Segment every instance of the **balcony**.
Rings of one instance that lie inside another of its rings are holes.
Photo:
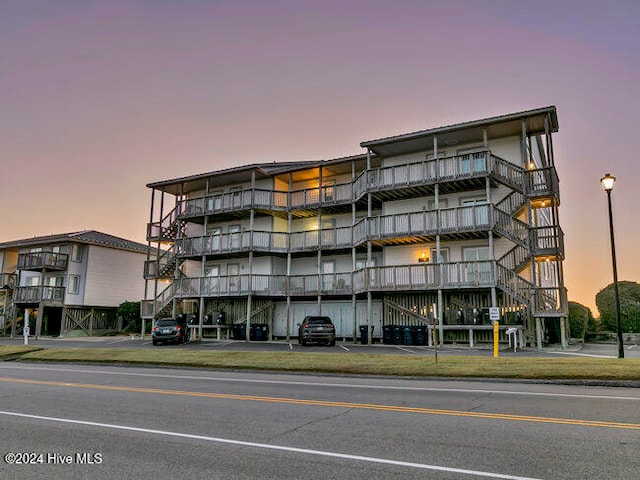
[[[462,155],[447,157],[420,162],[379,168],[362,173],[354,182],[354,200],[368,191],[379,191],[425,185],[432,185],[439,182],[457,181],[466,179],[481,178],[495,172],[495,167],[498,163],[502,169],[509,178],[518,176],[518,167],[494,156],[488,151],[482,151]],[[508,170],[509,166],[513,166],[513,171]]]
[[[394,214],[361,219],[353,226],[289,233],[284,232],[250,231],[183,238],[175,241],[177,256],[182,257],[189,257],[247,252],[251,251],[283,254],[307,251],[348,249],[360,245],[368,240],[391,243],[396,239],[411,237],[421,238],[432,237],[438,234],[453,237],[461,235],[478,234],[495,228],[498,233],[505,235],[522,245],[527,245],[527,225],[488,204],[473,205],[435,210]],[[155,279],[156,271],[146,277]]]
[[[17,275],[16,274],[12,274],[2,273],[4,274],[0,274],[0,289],[11,289],[15,288],[17,279]]]
[[[293,210],[302,210],[324,206],[351,203],[353,196],[352,182],[335,185],[328,185],[307,189],[291,191],[289,206]]]
[[[564,316],[568,315],[568,307],[567,292],[566,288],[537,288],[535,292],[533,309],[534,315],[543,316]]]
[[[253,208],[269,210],[279,210],[286,211],[287,207],[287,192],[257,189],[248,189],[222,193],[214,194],[206,196],[179,201],[177,207],[178,213],[177,217],[182,219],[202,216],[206,215],[241,211]]]
[[[149,223],[147,225],[147,241],[171,242],[175,239],[178,229],[178,225],[176,221],[178,210],[175,208],[163,217],[161,221]]]
[[[254,295],[281,296],[285,295],[286,287],[286,276],[282,275],[230,275],[232,276],[200,277],[196,277],[182,278],[174,280],[174,295],[178,298],[184,298],[204,296],[208,297],[231,296],[242,296],[250,294]]]
[[[294,232],[289,235],[290,242],[289,243],[291,252],[296,252],[321,249],[344,249],[353,247],[352,232],[352,227],[341,227],[332,229],[313,230],[300,232]]]
[[[539,227],[531,228],[529,232],[530,236],[530,242],[532,250],[532,254],[535,256],[555,256],[557,255],[564,256],[564,235],[562,229],[558,226],[549,226],[547,227]]]
[[[240,232],[194,237],[187,237],[176,241],[176,249],[177,255],[183,257],[257,251],[276,253],[287,253],[287,234],[283,232],[251,231],[245,232]]]
[[[525,172],[527,194],[532,198],[541,197],[548,197],[555,196],[559,200],[559,180],[555,167],[547,167],[533,170],[529,170]]]
[[[65,291],[65,287],[45,286],[25,286],[21,287],[16,287],[14,291],[13,302],[17,304],[33,304],[42,302],[46,302],[47,304],[63,306],[64,301]]]
[[[369,268],[356,282],[356,290],[365,289],[372,291],[392,291],[425,290],[456,288],[487,288],[495,286],[494,261],[479,261],[477,262],[461,262],[437,264],[405,265],[377,267]]]
[[[35,271],[46,270],[55,270],[62,271],[67,269],[68,261],[68,255],[63,253],[43,252],[34,252],[30,253],[18,254],[17,270],[31,270]]]

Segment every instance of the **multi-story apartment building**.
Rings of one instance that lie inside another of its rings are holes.
[[[227,321],[268,324],[271,336],[287,338],[298,335],[296,326],[306,314],[330,315],[336,325],[338,337],[356,337],[364,324],[379,335],[385,326],[430,324],[436,317],[443,341],[460,341],[469,329],[454,329],[453,325],[489,325],[489,307],[499,308],[501,323],[521,325],[529,344],[541,346],[545,340],[565,344],[568,335],[566,291],[563,282],[563,234],[558,221],[559,184],[554,162],[552,134],[558,131],[556,107],[547,107],[360,143],[367,153],[335,160],[257,164],[151,183],[151,208],[148,232],[150,258],[145,267],[147,286],[143,311],[146,318],[195,312],[202,318],[215,312],[225,311]],[[476,341],[490,340],[490,331],[478,327]]]
[[[145,282],[141,274],[147,255],[147,245],[95,231],[77,232],[31,238],[0,243],[0,271],[2,275],[0,294],[0,325],[4,334],[21,334],[25,319],[29,320],[30,333],[34,335],[63,335],[75,330],[88,335],[116,329],[116,308],[125,301],[138,301],[143,298]]]

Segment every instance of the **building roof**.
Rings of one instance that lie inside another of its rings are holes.
[[[67,243],[77,243],[100,246],[117,249],[126,250],[134,252],[146,253],[147,249],[147,245],[93,230],[83,230],[85,231],[48,235],[16,240],[0,243],[0,249],[4,249],[35,246],[52,245]]]
[[[428,151],[433,149],[433,138],[437,136],[439,148],[443,149],[448,146],[471,142],[481,142],[485,133],[489,139],[520,135],[522,131],[522,123],[525,122],[527,134],[540,134],[545,133],[545,124],[547,120],[550,133],[559,131],[555,105],[546,107],[529,110],[467,122],[460,123],[373,140],[360,143],[360,147],[367,148],[379,155],[395,155],[419,151]]]

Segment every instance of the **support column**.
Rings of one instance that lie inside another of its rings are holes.
[[[367,307],[366,324],[368,340],[368,345],[371,345],[372,341],[371,327],[372,317],[372,295],[369,284],[370,278],[370,270],[372,267],[372,245],[368,231],[367,250],[367,267],[365,271],[367,278],[366,284],[367,286]],[[367,205],[367,218],[369,222],[372,215],[372,196],[371,192],[368,192]],[[370,150],[367,151],[367,170],[369,171],[371,166],[370,159]]]
[[[372,319],[372,295],[371,291],[367,291],[367,321],[366,325],[367,329],[367,335],[368,339],[367,344],[370,345],[372,344],[372,333],[371,329]]]
[[[44,309],[42,301],[38,306],[38,310],[35,329],[34,333],[35,339],[38,339],[41,335],[43,317]]]
[[[558,318],[560,325],[561,345],[562,349],[566,349],[568,345],[567,338],[567,331],[566,327],[565,320],[562,316]]]
[[[536,336],[537,350],[542,351],[542,323],[540,318],[536,316],[535,320],[536,326]]]
[[[248,293],[247,300],[246,325],[245,339],[248,344],[250,341],[251,315],[251,311],[252,295]]]
[[[286,299],[287,303],[286,316],[286,337],[287,341],[290,341],[291,335],[291,294],[290,287],[291,265],[292,258],[291,253],[291,237],[292,217],[290,196],[292,188],[292,173],[289,173],[288,178],[287,207],[287,254],[286,277]]]

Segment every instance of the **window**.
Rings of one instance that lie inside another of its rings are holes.
[[[488,224],[488,203],[484,197],[464,199],[461,200],[461,206],[466,207],[473,207],[464,209],[461,216],[461,227],[468,227],[479,226]]]
[[[490,251],[488,246],[484,246],[480,247],[473,247],[463,248],[463,260],[466,262],[475,262],[464,265],[463,280],[467,283],[485,283],[491,281],[491,265],[485,261],[490,259]],[[474,263],[476,262],[483,262],[481,263]]]
[[[69,278],[69,293],[72,294],[77,294],[79,293],[80,281],[80,277],[77,275],[71,275]]]
[[[82,261],[83,251],[83,245],[75,244],[72,247],[71,261],[81,262]]]
[[[233,249],[239,249],[240,247],[240,225],[231,225],[228,227],[228,231],[230,236],[230,248]]]
[[[437,249],[435,248],[431,248],[431,262],[434,263],[445,263],[449,262],[449,249],[447,248],[440,248],[440,253],[438,257],[437,253]]]
[[[322,281],[322,287],[323,291],[331,290],[334,284],[335,262],[333,261],[323,261],[321,265]]]
[[[325,181],[322,187],[323,193],[323,201],[328,202],[333,202],[335,199],[335,180],[330,180],[332,181]]]
[[[438,203],[438,207],[441,209],[446,209],[448,206],[448,200],[445,198],[439,198]],[[426,209],[429,210],[435,210],[436,208],[435,203],[435,199],[429,199],[428,201],[427,199]]]

